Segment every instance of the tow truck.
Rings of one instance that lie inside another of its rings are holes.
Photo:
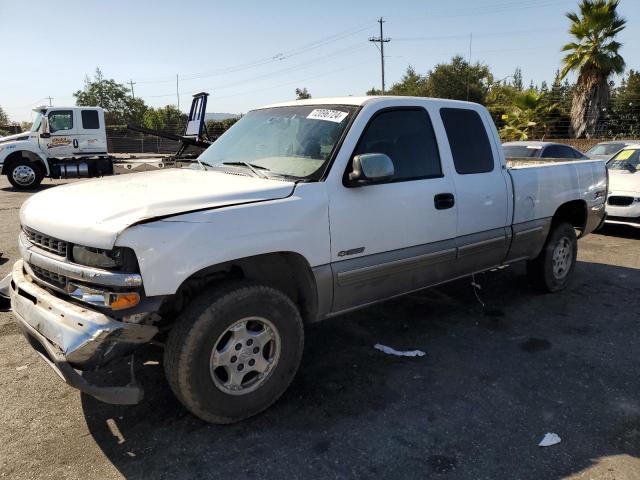
[[[205,117],[208,93],[202,92],[194,95],[184,135],[176,135],[128,124],[129,129],[146,134],[154,135],[181,142],[176,154],[168,157],[120,158],[107,152],[107,140],[104,111],[101,107],[39,107],[34,109],[36,115],[30,131],[0,138],[0,173],[6,175],[14,188],[21,190],[31,190],[37,188],[44,178],[58,179],[103,177],[134,169],[142,164],[160,168],[167,166],[175,166],[175,162],[193,162],[197,155],[188,151],[189,147],[207,148],[213,141],[206,132]]]

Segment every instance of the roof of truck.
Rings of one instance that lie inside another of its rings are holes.
[[[276,103],[260,107],[260,109],[266,108],[290,106],[309,105],[343,105],[362,106],[366,104],[385,100],[396,99],[405,101],[410,100],[417,100],[421,101],[430,100],[440,102],[453,103],[470,104],[477,105],[472,102],[468,102],[436,98],[422,97],[398,96],[345,96],[341,97],[314,98],[302,100],[295,100],[284,102]]]

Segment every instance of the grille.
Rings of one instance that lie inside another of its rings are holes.
[[[30,264],[29,266],[35,275],[37,277],[41,280],[48,283],[62,288],[66,286],[67,282],[67,277],[36,266]]]
[[[67,256],[68,242],[63,241],[46,235],[26,227],[23,227],[23,230],[30,242],[42,249],[60,256],[65,257]]]

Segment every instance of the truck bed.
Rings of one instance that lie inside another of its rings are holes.
[[[584,200],[588,208],[604,202],[603,197],[597,197],[596,192],[606,195],[606,170],[605,163],[600,160],[581,160],[571,161],[551,159],[507,159],[507,168],[511,178],[514,198],[513,224],[518,224],[538,218],[550,218],[554,213],[558,206],[570,201],[578,199]]]

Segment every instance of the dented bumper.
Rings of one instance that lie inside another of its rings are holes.
[[[11,305],[14,317],[30,344],[56,372],[65,382],[103,401],[111,403],[127,404],[136,403],[142,398],[142,391],[138,386],[115,387],[98,386],[89,384],[76,370],[87,370],[92,369],[122,355],[138,345],[149,341],[157,332],[157,328],[153,326],[124,323],[111,318],[101,313],[64,301],[31,281],[25,274],[23,261],[19,260],[13,267],[10,289]]]

